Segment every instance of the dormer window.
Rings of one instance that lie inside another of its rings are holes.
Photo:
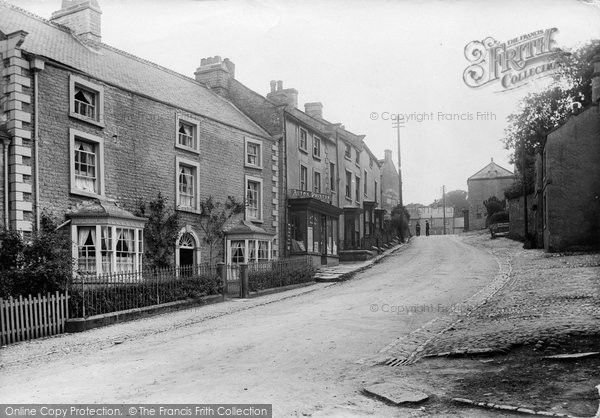
[[[69,115],[80,120],[100,126],[104,128],[103,101],[104,91],[101,85],[88,81],[80,77],[72,75],[69,80],[70,86],[70,108]]]

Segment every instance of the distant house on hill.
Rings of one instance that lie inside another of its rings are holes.
[[[501,200],[504,200],[504,190],[514,183],[515,177],[513,173],[495,163],[492,158],[490,163],[473,175],[467,179],[468,189],[469,217],[469,229],[472,230],[482,229],[486,227],[486,221],[487,213],[483,202],[493,196]]]

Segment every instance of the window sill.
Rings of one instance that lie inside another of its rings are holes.
[[[344,154],[344,158],[349,161],[352,161],[351,157],[349,157],[345,155]]]
[[[105,127],[103,120],[99,121],[81,115],[70,111],[69,116],[71,117],[78,120],[91,124],[104,129]]]
[[[254,223],[258,223],[263,224],[264,222],[264,220],[263,219],[249,218],[248,216],[247,220]]]
[[[175,148],[192,153],[199,155],[200,155],[200,151],[197,149],[195,149],[181,145],[179,143],[175,143]]]
[[[304,152],[302,153],[308,154],[308,150],[306,149],[304,149],[300,147],[299,148],[298,147],[299,151]]]
[[[345,196],[345,199],[350,202],[352,202],[352,198],[348,196]]]
[[[176,210],[178,211],[192,213],[197,214],[201,214],[201,210],[189,207],[185,207],[177,206]]]
[[[249,168],[257,170],[262,170],[263,168],[262,166],[254,165],[246,163],[243,165],[247,168]]]
[[[71,194],[75,195],[88,197],[92,198],[96,198],[96,199],[104,197],[104,195],[93,192],[90,192],[82,190],[72,188],[70,191]]]
[[[313,159],[320,161],[322,160],[321,156],[319,155],[317,155],[313,154]]]

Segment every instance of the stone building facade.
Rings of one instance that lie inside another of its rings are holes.
[[[514,183],[515,177],[513,173],[495,163],[492,158],[490,163],[473,175],[467,179],[468,191],[469,215],[469,230],[476,230],[485,228],[487,213],[483,202],[494,196],[501,200],[505,200],[504,191]]]
[[[599,104],[600,94],[597,94],[592,105],[581,113],[570,118],[565,124],[548,134],[543,150],[542,159],[542,175],[541,184],[543,228],[542,234],[544,247],[548,251],[577,250],[596,248],[600,246],[600,109]],[[600,60],[596,72],[600,79]]]
[[[385,150],[385,159],[380,160],[382,180],[382,192],[381,205],[383,209],[385,209],[387,214],[391,214],[392,209],[399,204],[399,177],[398,172],[392,160],[392,150]]]
[[[317,102],[306,103],[303,111],[298,108],[298,90],[284,87],[282,81],[271,81],[268,93],[264,96],[253,91],[235,79],[234,65],[230,60],[214,57],[202,59],[200,68],[196,72],[196,78],[232,102],[278,141],[279,183],[279,196],[277,200],[281,228],[279,237],[282,256],[311,255],[322,264],[337,264],[342,253],[365,247],[375,242],[376,231],[383,228],[383,210],[381,206],[383,180],[380,163],[364,142],[364,135],[357,135],[345,129],[343,125],[330,122],[323,118],[323,105]]]
[[[25,233],[36,230],[43,210],[67,221],[63,227],[71,230],[74,257],[80,261],[79,269],[101,273],[140,269],[142,260],[144,219],[133,215],[139,203],[155,199],[160,192],[181,216],[182,226],[175,253],[175,264],[191,264],[209,261],[199,225],[201,201],[210,196],[220,199],[230,195],[245,204],[244,218],[261,229],[260,237],[243,242],[245,261],[278,255],[277,241],[265,237],[277,237],[277,205],[278,167],[277,142],[271,135],[234,106],[199,82],[101,43],[100,8],[95,0],[63,1],[63,8],[48,21],[5,3],[0,3],[0,53],[2,57],[2,95],[0,101],[6,121],[0,128],[3,145],[2,172],[2,224]]]

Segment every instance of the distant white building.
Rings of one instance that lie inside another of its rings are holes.
[[[421,234],[425,234],[426,221],[430,226],[430,235],[440,235],[444,234],[444,208],[440,207],[435,208],[429,207],[422,207],[420,208],[408,208],[410,215],[409,227],[412,234],[416,236],[416,226],[418,222],[421,227]],[[447,207],[445,210],[445,216],[446,234],[453,234],[457,232],[461,232],[464,227],[464,221],[459,231],[455,231],[456,221],[454,217],[454,207]],[[463,218],[459,218],[459,220],[463,220]]]

